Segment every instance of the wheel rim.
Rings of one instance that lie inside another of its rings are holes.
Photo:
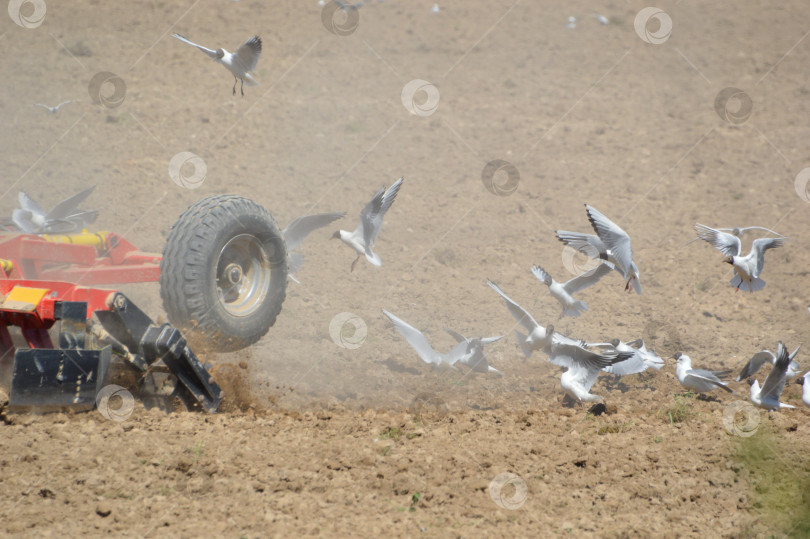
[[[251,234],[241,234],[233,238],[222,248],[217,262],[216,273],[217,290],[220,303],[229,314],[239,317],[249,316],[261,307],[269,289],[271,280],[271,266],[270,259],[264,246],[260,240]]]

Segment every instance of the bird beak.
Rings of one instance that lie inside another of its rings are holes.
[[[723,260],[725,263],[732,264],[733,264],[733,260],[732,257],[727,257]]]

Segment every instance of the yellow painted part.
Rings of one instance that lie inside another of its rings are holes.
[[[0,267],[7,273],[11,272],[13,270],[14,266],[12,262],[12,261],[5,259],[0,259]]]
[[[89,245],[93,246],[98,250],[103,250],[106,246],[106,239],[109,233],[108,231],[96,232],[89,232],[84,229],[81,233],[65,235],[57,235],[43,234],[39,236],[48,241],[60,243],[68,243],[82,245]]]
[[[24,287],[20,286],[14,286],[8,294],[3,302],[3,307],[19,310],[33,311],[43,298],[43,297],[51,291],[48,289]]]

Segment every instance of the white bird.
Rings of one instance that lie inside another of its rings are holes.
[[[12,211],[12,221],[23,232],[32,234],[51,233],[68,233],[77,231],[94,222],[98,216],[98,210],[78,210],[78,206],[94,191],[95,185],[60,202],[51,210],[46,212],[41,205],[23,191],[19,193],[18,198],[21,208]]]
[[[38,103],[33,104],[32,106],[39,106],[44,108],[48,110],[51,114],[55,114],[65,105],[73,103],[78,102],[77,100],[67,100],[57,105],[52,107],[44,104]]]
[[[287,254],[288,275],[293,281],[298,282],[292,274],[299,270],[303,262],[304,257],[299,253],[293,253],[294,249],[299,246],[310,233],[329,224],[334,221],[344,216],[346,212],[328,213],[312,215],[300,217],[292,221],[282,232],[286,244]]]
[[[762,238],[754,240],[749,255],[741,256],[741,243],[738,236],[699,224],[694,224],[699,238],[704,240],[726,255],[723,261],[735,267],[735,277],[729,282],[739,290],[740,286],[745,282],[751,292],[761,290],[767,284],[759,277],[764,266],[764,252],[769,249],[783,246],[784,238]]]
[[[348,3],[341,0],[333,0],[335,4],[337,4],[340,8],[342,10],[347,12],[359,9],[365,2],[365,0],[360,1],[355,3]]]
[[[560,318],[564,316],[569,316],[576,317],[588,309],[587,303],[581,300],[577,300],[573,298],[573,294],[590,286],[596,283],[605,275],[611,271],[611,267],[601,263],[598,267],[577,276],[562,284],[557,282],[542,268],[536,265],[532,266],[532,273],[542,282],[547,285],[552,296],[562,305],[563,309]]]
[[[497,341],[503,338],[503,336],[484,338],[468,338],[448,328],[444,329],[459,343],[465,342],[471,345],[468,349],[468,353],[456,362],[463,364],[469,368],[474,372],[489,373],[494,373],[503,376],[503,372],[491,366],[483,350],[483,346]]]
[[[688,389],[703,393],[711,392],[718,387],[733,394],[733,390],[727,386],[726,382],[720,379],[718,375],[725,375],[720,371],[712,371],[701,369],[693,369],[691,365],[691,358],[684,354],[678,353],[674,356],[677,361],[676,366],[676,376],[681,385]]]
[[[632,356],[630,359],[605,367],[604,371],[618,376],[622,376],[639,373],[643,372],[649,368],[660,370],[664,363],[662,359],[652,352],[648,351],[641,340],[633,341],[633,345],[640,343],[640,348],[631,345],[631,343],[625,343],[617,339],[611,339],[610,344],[617,352],[629,352]]]
[[[376,266],[381,266],[381,258],[371,250],[375,243],[376,239],[382,227],[384,216],[393,203],[404,180],[404,176],[387,189],[384,186],[377,191],[374,196],[361,212],[358,227],[352,232],[339,230],[331,237],[340,239],[355,250],[358,254],[351,266],[351,272],[363,254],[369,262]]]
[[[262,43],[261,38],[257,35],[252,37],[247,40],[237,49],[236,53],[231,53],[224,49],[220,48],[216,50],[212,50],[192,42],[180,34],[173,33],[172,36],[184,42],[197,48],[206,54],[215,61],[221,64],[225,67],[233,74],[235,81],[233,88],[233,95],[235,95],[235,89],[236,83],[241,81],[240,90],[243,97],[244,95],[243,87],[246,80],[249,85],[258,85],[258,82],[251,76],[250,72],[254,71],[257,65],[262,48]]]
[[[753,375],[766,363],[775,364],[778,356],[769,350],[763,350],[753,355],[737,377],[736,381],[740,381]],[[799,374],[800,368],[798,364],[794,359],[801,347],[801,343],[789,356],[790,360],[786,374],[788,378],[793,378]]]
[[[561,376],[561,386],[568,395],[580,401],[601,401],[601,396],[591,394],[590,390],[602,369],[610,365],[632,358],[632,353],[611,351],[600,353],[588,349],[588,345],[582,341],[576,341],[554,331],[553,326],[544,328],[535,321],[528,312],[511,299],[492,281],[488,281],[489,286],[499,293],[505,301],[508,309],[517,322],[527,330],[528,336],[523,335],[516,330],[515,333],[522,351],[527,358],[536,350],[540,349],[547,354],[549,362],[567,369]]]
[[[393,323],[398,332],[403,336],[424,362],[435,367],[446,366],[453,366],[456,362],[465,360],[474,366],[476,363],[480,362],[484,340],[480,339],[471,340],[463,339],[446,354],[442,354],[435,351],[421,332],[387,311],[382,311]],[[487,342],[493,342],[489,338]],[[472,362],[474,357],[476,361]]]
[[[802,393],[802,401],[806,406],[810,407],[810,370],[804,376],[799,378],[796,383],[797,383],[803,386]]]
[[[589,220],[597,235],[591,235],[580,233],[560,230],[555,232],[557,237],[563,243],[592,258],[610,262],[619,273],[627,280],[625,290],[629,290],[631,283],[637,294],[641,294],[640,275],[637,267],[633,260],[633,253],[630,238],[626,232],[596,209],[586,204],[586,209]]]
[[[519,331],[515,330],[515,334],[519,345],[526,358],[530,357],[533,351],[543,348],[550,339],[550,337],[554,332],[554,328],[550,325],[546,328],[540,326],[528,312],[510,298],[492,281],[488,281],[487,284],[500,295],[505,301],[508,310],[515,320],[527,331],[527,335],[523,335]]]
[[[755,230],[759,230],[767,232],[783,238],[785,238],[785,236],[769,229],[757,226],[747,227],[723,227],[713,228],[697,223],[694,226],[698,233],[698,236],[687,243],[689,244],[702,238],[701,233],[708,233],[712,231],[728,233],[738,238],[742,239],[747,232]]]
[[[761,389],[757,380],[752,383],[750,390],[750,399],[758,407],[772,411],[784,408],[795,408],[795,406],[778,402],[784,388],[787,378],[787,371],[791,360],[786,349],[780,340],[776,354],[777,358],[773,368],[766,378]]]

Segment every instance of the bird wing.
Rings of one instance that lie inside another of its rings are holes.
[[[609,273],[612,269],[611,267],[605,264],[600,264],[600,265],[571,279],[563,284],[563,288],[571,295],[596,283],[604,276]]]
[[[707,242],[727,256],[739,256],[741,249],[740,239],[735,235],[720,231],[704,225],[697,223],[694,225],[698,238],[702,239]]]
[[[633,262],[633,253],[630,238],[626,232],[596,209],[586,204],[586,210],[592,226],[599,237],[611,252],[617,264],[623,272],[626,278]]]
[[[759,230],[774,234],[781,237],[785,237],[783,235],[771,230],[764,227],[754,226],[749,227],[740,227],[733,229],[729,230],[735,230],[739,231],[739,236],[741,237],[747,232],[751,230]]]
[[[785,241],[781,238],[761,238],[753,241],[751,252],[756,254],[756,266],[755,271],[752,276],[758,278],[764,266],[764,254],[766,250],[782,246]]]
[[[598,371],[610,365],[619,355],[625,359],[629,358],[631,354],[609,352],[599,353],[589,350],[580,344],[572,344],[555,341],[552,344],[548,360],[552,363],[559,366],[570,368],[577,366],[582,366]]]
[[[445,331],[455,339],[457,343],[466,342],[468,339],[459,333],[449,328],[445,328]]]
[[[545,270],[539,266],[533,265],[531,269],[532,273],[537,279],[546,284],[546,280],[548,280],[550,285],[553,280],[549,274]]]
[[[526,331],[530,333],[540,326],[539,325],[528,312],[510,298],[494,283],[488,280],[487,284],[497,292],[505,300],[507,308],[513,317]]]
[[[787,370],[791,361],[787,350],[780,341],[776,353],[776,358],[773,368],[764,381],[760,392],[760,396],[763,400],[767,399],[771,399],[778,401],[786,383],[787,375]]]
[[[44,209],[32,198],[24,192],[22,190],[18,195],[18,200],[22,209],[37,215],[44,218],[46,213]]]
[[[383,312],[393,323],[398,332],[402,335],[425,363],[437,365],[441,362],[440,356],[430,345],[422,333],[402,320],[387,311],[383,310]]]
[[[724,382],[720,380],[709,371],[698,369],[690,369],[684,377],[684,385],[690,385],[690,378],[692,381],[697,380],[709,383],[714,385],[729,392],[733,392],[733,390],[727,386]]]
[[[58,110],[64,105],[76,102],[76,100],[67,100],[63,102],[58,104],[55,108]]]
[[[286,245],[288,251],[292,251],[303,242],[306,237],[313,231],[325,226],[338,219],[346,215],[345,211],[340,213],[328,213],[312,215],[300,217],[292,221],[282,232]]]
[[[598,377],[598,376],[601,371],[599,369],[591,368],[585,365],[577,365],[575,364],[568,369],[571,374],[571,382],[582,387],[588,393]]]
[[[648,366],[639,352],[634,350],[630,358],[607,366],[602,369],[606,372],[619,376],[623,376],[642,372],[648,368]]]
[[[28,210],[14,209],[12,213],[12,222],[23,232],[31,234],[39,232],[39,227],[31,220],[32,213]]]
[[[405,178],[402,177],[387,189],[381,188],[364,208],[361,213],[361,224],[364,240],[367,250],[374,246],[377,236],[381,230],[384,216],[393,203]]]
[[[740,381],[753,375],[767,362],[773,363],[777,357],[769,350],[762,350],[751,357],[738,376],[737,376],[736,381]]]
[[[65,219],[75,212],[78,207],[92,192],[96,186],[94,185],[77,194],[67,198],[60,202],[45,216],[46,220],[50,220]]]
[[[594,235],[568,231],[558,229],[555,233],[557,239],[566,245],[592,258],[600,258],[607,261],[607,248],[604,243],[599,237]]]
[[[197,48],[206,54],[213,59],[219,58],[217,51],[204,47],[193,42],[189,40],[183,36],[177,33],[172,33],[172,36],[183,42],[184,42]]]
[[[262,42],[260,37],[256,35],[245,41],[237,50],[234,56],[234,61],[238,63],[242,67],[245,72],[253,71],[257,65],[262,48]]]

